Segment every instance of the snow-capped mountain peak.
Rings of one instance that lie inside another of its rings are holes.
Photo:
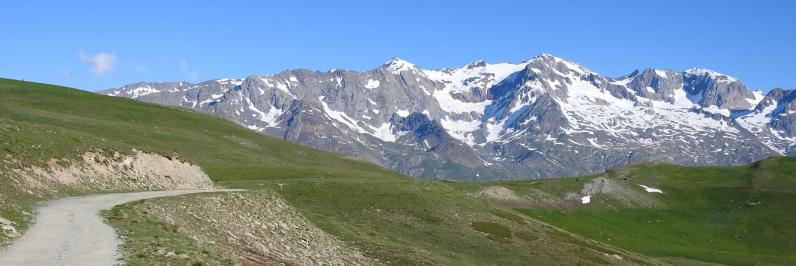
[[[720,81],[731,82],[737,82],[739,81],[735,78],[731,76],[708,69],[702,68],[690,68],[682,72],[689,75],[706,76]]]
[[[477,60],[465,66],[465,68],[472,69],[472,68],[476,68],[485,67],[487,64],[485,60]]]
[[[558,57],[548,54],[541,54],[528,61],[533,62],[541,62],[552,68],[560,71],[563,70],[570,70],[577,74],[584,74],[595,73],[587,68],[577,63]]]
[[[222,79],[197,83],[138,83],[102,92],[109,95],[192,108],[225,117],[253,130],[318,148],[372,161],[412,175],[439,178],[467,178],[467,173],[479,173],[479,178],[544,177],[589,174],[644,159],[694,165],[743,163],[778,154],[796,154],[796,91],[773,90],[763,97],[762,92],[750,90],[732,77],[711,70],[693,69],[679,72],[660,68],[646,68],[618,78],[604,77],[579,64],[545,53],[520,63],[490,63],[480,60],[455,68],[424,70],[405,60],[394,58],[373,71],[341,71],[319,72],[304,70],[290,70],[271,75],[249,77],[245,79]]]
[[[400,72],[413,70],[417,70],[417,69],[416,65],[405,60],[398,58],[399,57],[395,57],[388,61],[383,64],[383,67],[392,72],[395,74],[399,74]]]

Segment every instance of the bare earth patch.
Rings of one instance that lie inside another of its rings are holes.
[[[572,203],[547,192],[535,189],[529,189],[525,191],[526,195],[521,195],[516,193],[510,189],[500,186],[490,186],[482,189],[477,195],[507,208],[532,208],[553,207],[558,208],[573,205]]]
[[[25,192],[41,197],[57,195],[63,191],[78,192],[108,192],[181,189],[205,189],[214,187],[212,182],[199,166],[173,158],[169,158],[158,154],[138,151],[134,151],[133,155],[123,155],[119,153],[107,154],[100,152],[87,152],[81,155],[82,160],[50,159],[45,166],[34,166],[22,169],[13,169],[9,172],[14,186]]]
[[[18,233],[12,222],[4,218],[0,217],[0,231],[1,231],[8,237],[13,238],[18,236]]]
[[[34,215],[24,210],[23,206],[31,206],[33,202],[63,197],[95,193],[202,189],[210,189],[216,186],[198,165],[158,154],[133,150],[131,154],[122,154],[118,152],[97,151],[84,152],[76,158],[66,159],[53,158],[36,165],[15,168],[7,165],[23,165],[9,155],[5,160],[9,163],[0,166],[0,181],[5,187],[0,188],[0,210],[5,212],[4,217],[0,217],[0,245],[5,245],[25,231],[27,222],[32,220]],[[20,206],[19,198],[29,202]],[[8,196],[18,200],[7,200]]]
[[[580,193],[570,193],[567,197],[568,200],[578,201],[585,196],[598,196],[600,195],[610,197],[619,203],[629,207],[652,208],[661,208],[665,206],[662,203],[655,199],[647,193],[642,192],[637,189],[631,189],[629,184],[626,184],[616,179],[611,179],[603,177],[597,177],[586,183]]]
[[[145,201],[133,208],[144,209],[148,214],[175,226],[183,233],[194,239],[203,245],[210,245],[231,257],[238,263],[245,265],[367,265],[380,264],[375,260],[365,257],[362,253],[316,227],[290,206],[277,194],[271,191],[255,191],[251,192],[229,193],[157,199]]]
[[[527,205],[529,203],[528,199],[516,194],[515,192],[507,188],[500,186],[491,186],[483,188],[481,191],[479,191],[478,195],[487,199],[505,206],[516,207]]]

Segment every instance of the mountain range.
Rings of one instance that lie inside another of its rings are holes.
[[[550,55],[543,54],[519,63],[490,64],[480,60],[459,68],[425,69],[397,57],[372,70],[363,72],[334,69],[325,72],[302,69],[288,70],[273,75],[255,75],[240,79],[217,79],[198,83],[180,82],[141,82],[99,92],[103,94],[194,109],[223,117],[258,132],[309,146],[376,163],[410,175],[428,178],[474,180],[541,178],[590,174],[641,161],[657,161],[687,165],[723,165],[747,163],[773,156],[796,154],[796,90],[773,89],[765,93],[751,90],[734,77],[706,69],[693,68],[681,72],[649,68],[614,78],[603,76],[579,64]]]

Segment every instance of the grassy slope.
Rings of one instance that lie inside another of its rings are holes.
[[[222,119],[199,113],[176,108],[143,103],[126,99],[103,96],[88,92],[49,85],[0,79],[0,124],[18,126],[22,131],[3,130],[0,134],[4,135],[0,156],[4,157],[9,154],[28,163],[35,163],[48,158],[71,156],[93,148],[102,148],[129,151],[133,148],[165,154],[177,154],[183,159],[197,163],[215,180],[253,179],[294,177],[341,176],[374,177],[397,176],[392,172],[371,164],[341,158],[325,152],[266,137]],[[39,143],[42,147],[31,147],[30,143]]]
[[[182,159],[199,164],[213,180],[258,179],[293,177],[337,177],[342,176],[366,179],[399,178],[397,174],[372,164],[345,159],[329,153],[266,137],[222,119],[191,111],[170,107],[143,103],[127,99],[104,96],[88,92],[57,86],[4,79],[0,79],[0,184],[7,184],[11,181],[3,173],[4,169],[22,168],[32,164],[40,164],[51,158],[71,158],[91,149],[115,150],[122,152],[130,152],[134,149],[149,151],[169,155],[179,155]],[[33,206],[42,199],[17,190],[12,186],[0,185],[0,215],[16,223],[16,228],[24,230],[27,226]],[[4,235],[0,233],[0,243],[4,243]]]
[[[57,86],[0,79],[0,158],[18,160],[20,163],[0,162],[0,169],[40,163],[50,158],[72,157],[92,149],[116,150],[123,152],[135,149],[174,155],[200,165],[214,181],[233,187],[276,189],[293,205],[321,228],[360,248],[368,254],[384,261],[418,264],[523,264],[531,262],[545,264],[557,261],[607,263],[607,256],[601,253],[623,253],[534,222],[520,223],[493,214],[494,208],[486,202],[468,195],[466,190],[477,189],[478,185],[411,179],[368,163],[346,159],[327,153],[261,135],[220,118],[182,109],[143,103],[127,99],[115,98]],[[477,231],[471,227],[471,222],[493,222],[508,228],[511,234],[498,236]],[[0,195],[25,207],[30,207],[37,200],[2,185]],[[0,212],[5,217],[21,217],[18,210],[1,205]],[[643,259],[630,254],[624,255],[627,261],[639,261]],[[173,230],[166,228],[162,235],[168,237]],[[144,226],[140,223],[130,223],[126,226]],[[183,242],[163,240],[163,244]],[[7,182],[3,176],[0,171],[0,182]],[[138,228],[145,231],[158,229],[154,228]]]
[[[180,227],[147,215],[146,210],[135,208],[147,200],[127,204],[117,206],[109,210],[103,211],[103,215],[111,226],[118,229],[123,229],[125,238],[121,248],[124,258],[124,262],[128,265],[172,265],[177,266],[190,265],[194,266],[203,265],[235,265],[233,261],[210,244],[201,244],[180,232]],[[169,252],[173,252],[175,256],[165,256]]]
[[[186,110],[103,96],[62,87],[0,79],[0,159],[12,158],[32,165],[54,157],[68,157],[96,148],[129,151],[133,148],[167,154],[177,154],[183,159],[197,163],[217,182],[234,187],[275,189],[315,224],[377,258],[395,263],[502,264],[543,263],[561,259],[606,264],[606,257],[589,249],[614,253],[609,248],[562,233],[505,211],[496,211],[495,206],[469,195],[483,187],[477,184],[418,180],[404,177],[370,164],[344,159],[331,154],[263,136],[221,119]],[[654,256],[671,256],[734,264],[770,263],[775,264],[796,263],[789,251],[794,249],[794,227],[788,223],[795,217],[790,211],[794,198],[796,163],[791,157],[761,162],[752,167],[687,168],[663,165],[631,167],[631,182],[659,187],[667,193],[658,196],[669,208],[656,210],[616,208],[596,197],[593,204],[576,209],[518,209],[522,213],[600,241]],[[531,187],[558,194],[581,189],[587,178],[499,183],[520,193]],[[0,185],[0,194],[26,207],[36,200]],[[19,210],[0,205],[0,216],[24,222]],[[0,161],[0,168],[17,166]],[[165,228],[163,234],[168,238],[172,229]],[[758,200],[762,205],[749,206]]]
[[[117,150],[124,153],[136,149],[169,155],[175,154],[186,160],[199,164],[213,180],[258,179],[292,177],[345,176],[349,177],[372,178],[397,177],[395,173],[371,164],[341,158],[325,152],[266,137],[222,119],[176,108],[143,103],[126,99],[103,96],[92,93],[58,86],[4,79],[0,79],[0,183],[10,182],[1,171],[5,168],[18,168],[33,164],[42,164],[46,159],[76,157],[83,152],[95,149]],[[10,186],[0,186],[0,216],[16,222],[18,228],[24,229],[30,217],[22,214],[32,212],[32,206],[40,199],[14,189]],[[10,202],[3,203],[3,198]]]
[[[599,196],[593,199],[593,204],[567,209],[519,209],[525,214],[590,238],[648,255],[660,257],[680,257],[710,262],[740,265],[765,264],[796,265],[796,228],[793,224],[796,214],[793,210],[796,199],[796,158],[773,158],[749,166],[727,167],[684,167],[668,165],[639,165],[606,174],[628,176],[630,185],[642,184],[662,189],[665,194],[651,194],[667,205],[664,209],[621,208]],[[566,191],[578,191],[590,177],[557,180],[512,182],[502,184],[522,194],[531,187],[564,195]]]

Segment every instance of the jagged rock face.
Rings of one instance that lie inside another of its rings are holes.
[[[775,92],[777,94],[782,94],[779,98],[777,107],[771,115],[772,119],[771,123],[771,127],[779,131],[785,136],[792,138],[796,138],[796,100],[796,90],[785,91],[778,88]]]
[[[740,110],[754,108],[756,103],[763,94],[755,95],[736,79],[716,72],[704,69],[689,69],[683,73],[685,85],[684,85],[686,92],[699,98],[699,104],[703,107],[716,106],[721,109]]]
[[[792,155],[796,154],[796,90],[785,90],[777,88],[772,90],[759,102],[754,109],[740,114],[736,119],[741,126],[754,134],[764,143],[781,154]]]
[[[637,161],[652,160],[691,165],[704,165],[744,163],[779,154],[796,155],[795,92],[776,89],[764,97],[760,91],[750,91],[736,79],[710,70],[692,69],[681,72],[657,69],[648,69],[617,78],[604,77],[580,65],[549,55],[541,55],[525,62],[492,64],[478,61],[459,68],[425,70],[401,59],[394,59],[373,70],[364,72],[333,70],[327,72],[291,70],[272,75],[215,80],[194,84],[182,82],[160,83],[138,83],[101,92],[110,95],[191,108],[219,115],[256,131],[310,146],[374,162],[411,175],[432,178],[479,180],[552,177],[593,173]]]

